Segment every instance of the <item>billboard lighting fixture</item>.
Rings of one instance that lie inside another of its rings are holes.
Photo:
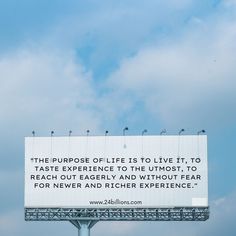
[[[179,132],[178,134],[180,135],[186,130],[182,128]]]
[[[107,136],[109,132],[108,131],[107,129],[105,132],[105,136]]]
[[[142,131],[142,135],[143,137],[144,133],[147,133],[147,129],[145,129]]]
[[[128,131],[128,127],[125,127],[123,130],[123,134],[125,137],[125,131]]]
[[[206,132],[204,129],[199,131],[196,133],[199,135]]]
[[[88,136],[90,132],[90,130],[88,130],[86,131],[87,135]]]
[[[35,136],[35,131],[33,129],[32,134],[34,138]]]
[[[51,131],[51,138],[54,134],[54,131]]]
[[[69,134],[70,137],[72,133],[72,132],[70,129]]]
[[[166,134],[167,133],[166,129],[163,129],[160,133],[160,135]]]

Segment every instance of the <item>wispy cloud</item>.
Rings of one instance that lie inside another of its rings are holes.
[[[0,119],[2,123],[27,124],[28,129],[29,127],[43,130],[56,128],[61,131],[60,124],[63,123],[68,128],[77,126],[79,130],[85,129],[88,124],[94,129],[97,129],[99,125],[98,117],[94,115],[95,110],[90,107],[96,99],[96,94],[93,88],[93,82],[90,73],[84,70],[83,66],[76,63],[73,55],[62,54],[54,52],[39,50],[31,50],[21,50],[12,55],[6,56],[0,59],[0,67],[1,85],[0,90],[2,98],[0,103],[2,115]]]
[[[236,5],[236,1],[234,0],[224,0],[223,2],[227,7],[231,7]]]
[[[124,60],[119,69],[109,77],[110,86],[116,88],[120,94],[133,94],[133,105],[140,100],[144,101],[147,110],[157,117],[161,117],[162,122],[168,125],[180,125],[183,123],[190,126],[198,124],[206,126],[222,124],[226,125],[234,121],[236,114],[232,109],[235,105],[235,92],[236,87],[235,72],[235,52],[236,30],[235,32],[236,21],[228,22],[227,20],[223,22],[216,22],[215,26],[210,22],[206,22],[187,33],[175,42],[160,46],[156,45],[140,50],[136,55]]]

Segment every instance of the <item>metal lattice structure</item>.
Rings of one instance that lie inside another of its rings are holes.
[[[84,209],[78,208],[25,208],[25,220],[30,221],[94,221],[206,221],[209,217],[209,207],[197,207],[192,208],[188,207],[181,208],[122,208],[82,208]]]

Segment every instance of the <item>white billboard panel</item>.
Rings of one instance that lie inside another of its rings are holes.
[[[207,139],[206,135],[184,135],[182,136],[111,136],[45,137],[25,137],[25,208],[32,208],[51,207],[68,208],[148,208],[171,207],[208,207]]]

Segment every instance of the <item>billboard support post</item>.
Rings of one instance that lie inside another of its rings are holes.
[[[92,221],[87,220],[89,221],[81,220],[71,220],[73,221],[69,221],[77,228],[78,228],[78,235],[81,236],[90,236],[90,229],[99,221],[94,221],[90,220]]]

